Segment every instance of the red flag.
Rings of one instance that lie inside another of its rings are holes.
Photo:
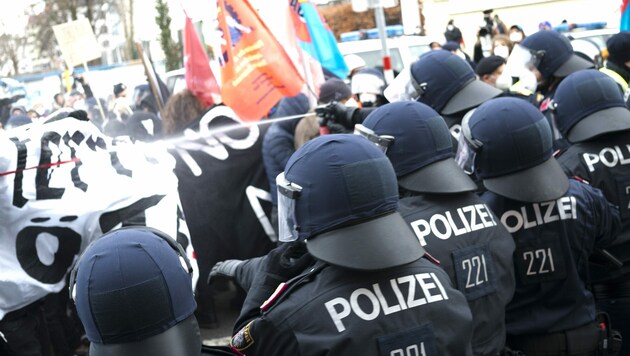
[[[224,103],[229,106],[238,114],[241,119],[250,121],[257,120],[265,116],[269,111],[282,97],[298,95],[304,84],[303,79],[284,49],[259,17],[257,13],[246,0],[218,0],[218,14],[219,28],[222,33],[221,51],[222,79],[221,93]]]
[[[206,106],[212,106],[215,102],[215,98],[219,102],[220,93],[220,89],[216,79],[210,67],[208,56],[200,40],[190,17],[186,16],[186,20],[184,34],[184,60],[186,84],[187,88]]]

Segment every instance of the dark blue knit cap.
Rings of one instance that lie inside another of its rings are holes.
[[[105,235],[88,246],[78,264],[76,278],[76,304],[78,314],[85,328],[88,339],[93,343],[104,344],[118,344],[142,340],[164,332],[192,315],[196,308],[190,275],[182,266],[178,254],[168,242],[150,230],[140,229],[119,229]]]

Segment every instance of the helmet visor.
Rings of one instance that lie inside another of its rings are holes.
[[[372,130],[366,127],[361,124],[356,124],[354,130],[354,134],[359,135],[367,139],[371,142],[375,144],[384,153],[386,153],[388,148],[393,144],[395,139],[394,136],[388,135],[378,135]]]
[[[455,160],[459,167],[463,169],[465,173],[470,175],[474,173],[475,168],[474,164],[476,156],[476,152],[481,148],[482,144],[481,142],[473,138],[471,132],[469,125],[469,120],[475,109],[468,111],[462,120],[460,134],[458,138],[458,147],[455,156]]]
[[[351,82],[351,90],[353,94],[369,94],[378,95],[382,94],[385,84],[383,80],[376,75],[369,73],[365,73],[359,72],[352,77]]]
[[[287,181],[283,172],[276,177],[278,208],[278,217],[279,239],[282,242],[288,242],[297,240],[299,236],[297,222],[295,218],[295,207],[296,199],[299,198],[302,189],[299,185]]]
[[[424,91],[411,74],[410,65],[401,71],[398,75],[384,91],[384,95],[390,103],[398,101],[416,101],[421,96]]]
[[[544,55],[544,51],[534,51],[520,45],[516,45],[510,54],[503,72],[502,76],[514,78],[516,79],[514,86],[520,89],[525,89],[535,93],[538,80],[534,72],[540,63],[541,60]]]

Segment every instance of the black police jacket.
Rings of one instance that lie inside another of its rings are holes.
[[[573,329],[595,320],[595,305],[593,296],[586,286],[589,256],[598,248],[606,248],[615,242],[620,226],[619,211],[607,201],[599,190],[571,178],[568,191],[557,200],[538,203],[526,203],[513,200],[486,191],[482,197],[514,238],[516,245],[514,256],[516,279],[516,288],[512,301],[506,306],[506,325],[508,335],[544,334]]]
[[[409,223],[426,251],[439,260],[452,282],[466,297],[473,316],[473,329],[472,346],[474,355],[484,355],[497,354],[505,347],[505,307],[512,298],[515,289],[514,266],[512,257],[515,247],[514,240],[487,205],[475,193],[461,193],[459,194],[423,194],[402,198],[399,204],[399,210],[404,219]]]
[[[622,221],[622,230],[619,237],[619,243],[609,249],[610,254],[625,264],[623,268],[616,266],[609,261],[600,257],[593,260],[591,266],[591,277],[594,283],[598,283],[615,280],[623,276],[630,279],[630,142],[630,132],[621,132],[600,137],[591,141],[573,144],[556,159],[568,176],[576,176],[586,180],[592,186],[601,189],[605,197],[619,208]]]
[[[409,264],[380,271],[361,272],[341,268],[319,262],[306,272],[290,280],[262,305],[260,315],[247,323],[232,337],[231,346],[235,351],[248,355],[389,355],[402,354],[425,355],[471,355],[470,341],[472,316],[463,295],[451,286],[448,276],[442,269],[426,259],[422,258]]]

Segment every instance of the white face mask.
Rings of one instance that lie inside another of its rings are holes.
[[[522,33],[518,32],[513,32],[511,33],[510,33],[509,37],[512,42],[518,42],[522,41],[523,37]]]
[[[507,59],[509,55],[509,49],[508,47],[503,45],[498,45],[500,46],[496,46],[493,51],[494,53],[494,55],[499,56],[503,58]]]

